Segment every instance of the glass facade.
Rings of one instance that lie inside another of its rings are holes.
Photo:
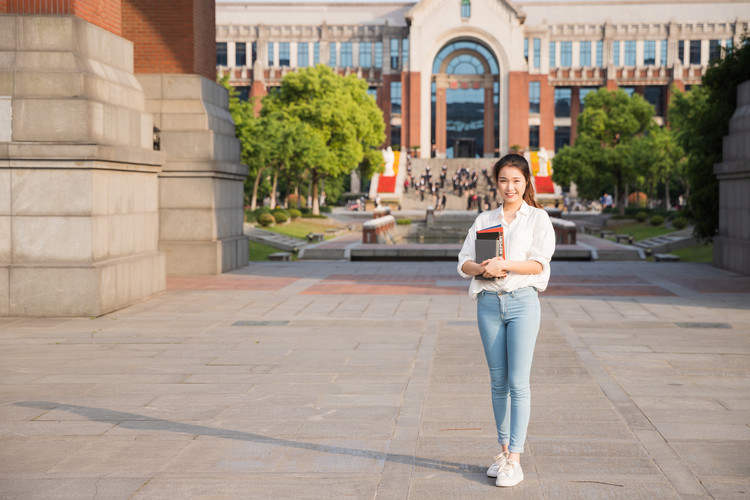
[[[390,60],[391,69],[400,69],[399,44],[399,40],[394,38],[390,40]]]
[[[721,58],[721,48],[719,40],[709,40],[709,61]]]
[[[307,67],[309,64],[309,42],[299,42],[297,49],[298,63],[298,67]]]
[[[390,89],[391,111],[392,114],[401,114],[402,94],[402,86],[400,81],[394,81],[390,83]]]
[[[624,66],[636,66],[636,40],[626,40],[624,48]]]
[[[538,150],[539,146],[539,125],[530,125],[529,128],[529,148],[532,149]]]
[[[554,99],[555,117],[570,117],[570,113],[572,94],[572,89],[569,87],[556,87],[554,90]]]
[[[563,41],[559,43],[561,52],[560,57],[560,67],[572,67],[572,41]]]
[[[635,87],[629,86],[623,86],[618,88],[623,91],[630,97],[635,93]]]
[[[533,38],[533,67],[537,69],[541,67],[541,38]]]
[[[402,65],[403,69],[408,67],[409,57],[409,40],[405,38],[403,39],[402,40]]]
[[[685,63],[685,56],[684,58],[685,48],[684,41],[680,40],[678,43],[678,55],[680,63],[684,65]]]
[[[591,41],[580,41],[580,60],[579,65],[582,67],[587,67],[591,66]]]
[[[461,17],[464,18],[469,18],[471,15],[471,9],[470,0],[462,0],[461,3]]]
[[[340,45],[341,46],[340,53],[340,66],[345,68],[354,66],[353,65],[352,42],[341,42]]]
[[[550,68],[552,68],[556,67],[556,42],[552,41],[551,41],[549,45],[549,52]]]
[[[582,113],[584,109],[584,102],[586,95],[592,92],[595,92],[599,89],[596,87],[581,87],[579,90],[579,113]]]
[[[217,42],[216,45],[216,62],[217,66],[227,66],[227,42]]]
[[[619,66],[620,64],[620,42],[618,41],[613,41],[613,62],[614,66]]]
[[[375,47],[374,68],[382,68],[383,58],[383,45],[381,41],[375,43]]]
[[[597,42],[596,40],[596,66],[599,67],[603,67],[603,42],[602,40],[598,40]]]
[[[319,64],[320,60],[320,46],[319,42],[314,42],[313,45],[313,65],[315,65]]]
[[[644,59],[643,64],[647,66],[650,65],[656,65],[656,40],[645,40],[644,43]]]
[[[528,62],[529,46],[529,40],[528,38],[524,38],[524,57]]]
[[[370,68],[372,65],[372,44],[369,42],[359,42],[359,66],[363,68]]]
[[[538,114],[540,111],[540,82],[536,81],[531,81],[533,82],[529,82],[529,114]]]
[[[268,42],[267,48],[268,50],[268,66],[272,68],[275,64],[274,55],[274,42]]]
[[[646,86],[644,89],[644,99],[648,102],[653,105],[655,112],[654,114],[657,116],[664,116],[665,107],[664,104],[664,94],[665,86]]]
[[[566,126],[554,126],[554,145],[556,153],[565,146],[570,144],[570,127]]]
[[[701,40],[690,40],[690,49],[689,58],[690,56],[689,64],[694,65],[700,65],[701,61]]]
[[[246,43],[240,42],[235,43],[235,66],[238,67],[246,66],[247,62]]]
[[[279,42],[279,67],[286,67],[290,66],[290,42]]]
[[[660,63],[663,67],[667,65],[667,57],[668,53],[667,44],[667,40],[661,40],[661,46]]]
[[[337,65],[337,43],[335,42],[330,42],[329,55],[329,66],[334,67],[338,66]]]

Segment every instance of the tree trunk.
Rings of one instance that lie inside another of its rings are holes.
[[[295,185],[294,192],[296,199],[296,208],[299,210],[301,208],[300,189],[299,190],[300,185],[300,181],[298,180]]]
[[[270,207],[272,210],[276,208],[277,201],[276,198],[277,187],[278,177],[278,170],[275,170],[274,173],[272,185],[272,189],[270,197]]]
[[[320,215],[319,203],[318,194],[318,174],[316,169],[312,169],[312,177],[311,181],[312,189],[312,215]]]
[[[256,175],[254,182],[252,197],[251,202],[251,210],[255,210],[257,207],[257,194],[262,173],[265,168],[261,168]]]
[[[615,196],[614,198],[615,202],[619,207],[619,211],[620,215],[624,216],[625,212],[625,208],[623,200],[621,198],[621,191],[623,191],[623,179],[622,172],[618,171],[616,175],[615,192]]]
[[[665,194],[667,210],[671,209],[671,204],[669,186],[669,184],[670,180],[668,176],[665,181]]]

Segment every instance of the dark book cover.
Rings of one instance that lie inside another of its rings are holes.
[[[480,263],[488,259],[505,256],[504,247],[504,235],[502,226],[494,226],[477,232],[475,244],[475,262]],[[496,278],[485,278],[480,275],[474,278],[484,280],[498,279]]]

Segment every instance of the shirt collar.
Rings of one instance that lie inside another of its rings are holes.
[[[530,215],[531,209],[531,207],[524,201],[526,200],[522,200],[522,203],[517,213],[526,216]],[[504,204],[501,204],[499,208],[499,216],[503,221],[504,219]]]

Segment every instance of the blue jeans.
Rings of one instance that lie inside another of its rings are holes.
[[[540,307],[537,290],[531,286],[514,291],[498,293],[484,291],[479,294],[477,300],[477,313],[478,325],[490,373],[492,400],[499,444],[509,444],[509,452],[516,453],[523,453],[530,413],[530,374],[535,344],[540,325]]]

